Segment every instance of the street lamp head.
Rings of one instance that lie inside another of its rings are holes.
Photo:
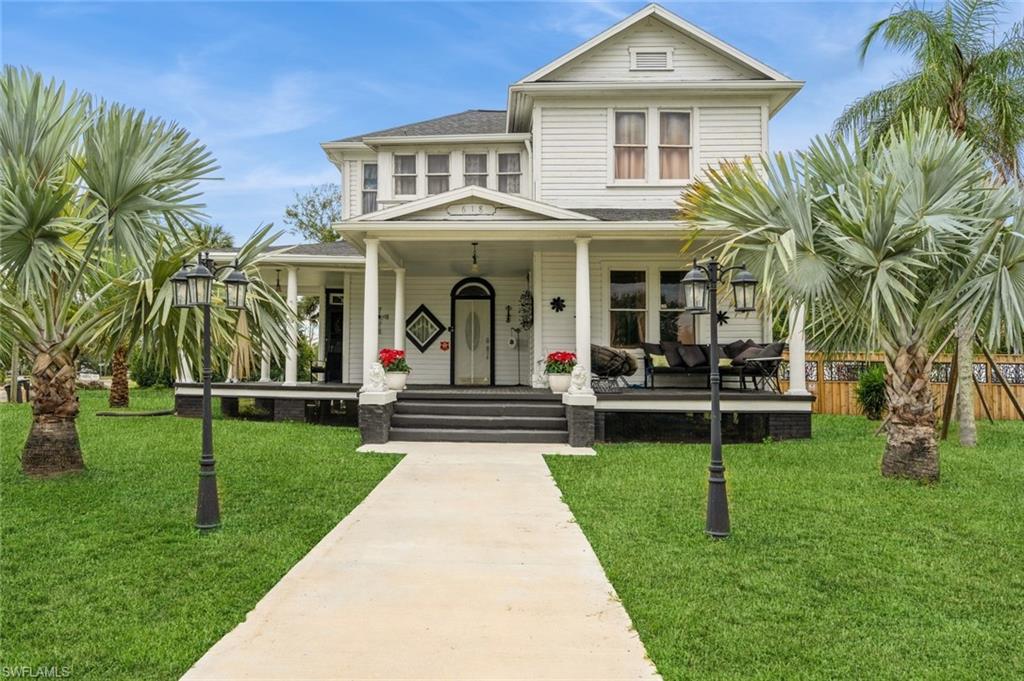
[[[707,312],[709,280],[703,269],[695,265],[683,278],[682,285],[685,311],[691,314]]]
[[[236,309],[240,310],[245,308],[246,296],[249,281],[244,272],[238,269],[234,269],[225,279],[224,282],[226,293],[226,307],[230,309]]]
[[[186,308],[190,306],[189,289],[188,283],[189,265],[185,264],[170,278],[172,293],[173,306],[177,308]]]
[[[207,306],[210,304],[213,275],[207,267],[200,263],[195,266],[187,275],[189,298],[191,304],[198,306]]]
[[[756,295],[757,279],[748,271],[743,267],[732,279],[732,284],[734,291],[737,312],[752,312],[756,311]]]

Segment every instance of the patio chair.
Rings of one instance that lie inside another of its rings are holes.
[[[591,371],[594,376],[592,383],[595,392],[618,392],[630,386],[624,377],[634,374],[638,368],[637,360],[629,351],[591,344]]]

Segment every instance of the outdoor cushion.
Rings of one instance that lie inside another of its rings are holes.
[[[670,367],[678,367],[683,366],[684,362],[679,352],[680,345],[677,342],[663,341],[660,344],[661,349],[667,360]]]
[[[644,352],[648,357],[653,359],[654,356],[664,355],[661,346],[659,344],[651,343],[642,343],[642,348]]]
[[[726,357],[735,358],[743,351],[747,348],[747,341],[741,340],[736,340],[722,346]]]
[[[678,348],[679,354],[684,364],[688,367],[694,367],[708,364],[707,359],[704,353],[700,347],[696,345],[683,345]]]
[[[785,347],[785,342],[774,342],[763,347],[756,357],[761,358],[766,358],[781,357],[783,351]]]
[[[756,344],[746,348],[732,359],[732,366],[741,366],[746,363],[746,360],[755,357],[760,356],[764,349],[760,346]]]
[[[650,356],[651,363],[654,368],[668,368],[669,366],[668,361],[665,355],[661,354],[655,354]]]

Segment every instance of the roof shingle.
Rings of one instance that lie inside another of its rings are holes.
[[[358,142],[369,137],[398,137],[448,135],[498,134],[506,132],[506,110],[487,110],[475,109],[427,120],[336,140],[334,142]]]

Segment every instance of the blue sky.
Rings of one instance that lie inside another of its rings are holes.
[[[207,213],[242,238],[264,221],[279,224],[294,191],[339,178],[318,146],[320,142],[472,108],[504,108],[507,85],[572,48],[646,3],[495,3],[222,2],[58,3],[2,2],[2,56],[5,63],[28,66],[77,87],[182,123],[209,146],[221,164],[222,181],[205,183]],[[807,81],[805,89],[772,121],[771,144],[775,150],[799,149],[814,135],[826,131],[846,102],[887,82],[908,64],[900,56],[877,51],[861,69],[855,49],[868,24],[888,13],[892,3],[716,2],[664,2],[664,6],[792,77]],[[1024,4],[1015,4],[1007,20],[1024,16]]]

